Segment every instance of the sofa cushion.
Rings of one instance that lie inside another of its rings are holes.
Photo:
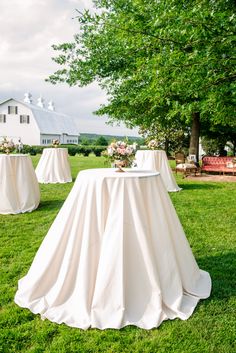
[[[180,163],[182,164],[177,164],[176,169],[193,169],[197,168],[194,164],[190,163]]]
[[[220,157],[206,156],[202,158],[202,165],[201,169],[202,171],[223,172],[231,172],[234,170],[233,157]]]

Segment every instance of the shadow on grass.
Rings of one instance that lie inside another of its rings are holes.
[[[64,202],[64,200],[49,200],[47,201],[40,201],[40,203],[36,211],[37,211],[41,212],[39,211],[52,210],[59,210],[62,206]]]
[[[235,276],[236,264],[236,253],[232,251],[232,252],[225,253],[221,255],[205,257],[203,258],[199,258],[197,261],[200,268],[209,272],[212,280],[212,288],[211,299],[215,299],[222,300],[227,298],[228,299],[231,297],[236,296]]]
[[[190,184],[184,183],[183,184],[179,182],[178,185],[180,187],[184,190],[189,190],[198,189],[200,190],[205,189],[205,190],[222,188],[222,186],[215,183],[213,184],[205,184],[201,183],[197,184],[193,183]]]

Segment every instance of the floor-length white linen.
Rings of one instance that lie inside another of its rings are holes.
[[[151,170],[152,170],[160,172],[162,178],[167,190],[170,192],[174,192],[182,190],[181,189],[177,184],[174,177],[170,167],[169,164],[167,156],[165,151],[161,150],[138,150],[135,155],[135,159],[137,166],[138,169]]]
[[[70,166],[68,158],[68,148],[44,148],[43,152],[35,171],[36,172],[37,178],[40,183],[64,183],[71,182],[72,180]]]
[[[32,163],[31,158],[27,155],[13,154],[7,155],[2,153],[0,156],[0,214],[16,214],[20,213],[29,212],[37,208],[39,204],[40,200],[40,192],[38,183]]]
[[[40,313],[42,317],[58,323],[65,323],[70,326],[85,329],[92,327],[101,329],[110,328],[120,328],[127,325],[134,325],[147,329],[159,326],[163,320],[178,318],[185,320],[191,315],[200,298],[208,298],[211,288],[211,280],[209,274],[199,269],[168,194],[158,173],[131,170],[125,173],[117,173],[112,169],[95,169],[80,172],[71,191],[38,251],[27,275],[19,281],[18,290],[15,296],[15,301],[19,306],[28,308],[34,313]]]

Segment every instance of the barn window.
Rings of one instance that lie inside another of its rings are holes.
[[[20,123],[23,124],[29,124],[30,122],[30,116],[28,115],[20,115]]]
[[[16,106],[8,106],[8,114],[18,114],[18,107]]]
[[[6,123],[6,115],[4,114],[0,114],[0,123]]]

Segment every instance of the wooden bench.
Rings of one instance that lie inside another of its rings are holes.
[[[236,168],[235,157],[225,157],[207,156],[203,156],[202,161],[201,172],[217,172],[221,174],[230,173],[234,174],[236,172]]]

